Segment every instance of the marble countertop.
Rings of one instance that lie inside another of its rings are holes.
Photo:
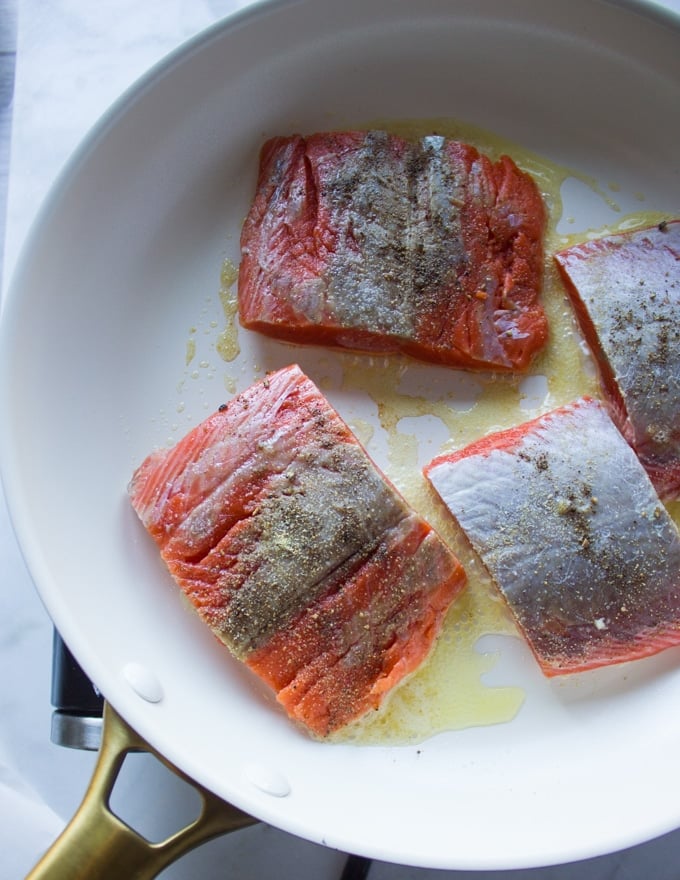
[[[16,69],[3,279],[5,286],[40,203],[71,152],[109,105],[154,63],[193,34],[249,2],[242,0],[108,0],[99,3],[77,0],[16,0],[18,13]],[[36,594],[14,539],[4,501],[0,496],[0,828],[1,875],[4,880],[17,880],[31,867],[76,809],[89,782],[96,754],[63,748],[50,743],[50,694],[52,626]],[[205,845],[164,872],[163,878],[200,880],[237,874],[243,880],[277,875],[324,880],[341,876],[345,856],[259,824]],[[571,866],[512,872],[512,880],[609,880],[653,876],[658,880],[675,878],[680,857],[680,831],[623,852]],[[117,810],[132,822],[152,811],[159,823],[181,822],[193,802],[189,793],[151,758],[120,779],[116,791]],[[503,872],[434,872],[379,863],[372,866],[370,880],[455,880],[501,880]],[[680,0],[670,0],[665,4],[680,13]]]

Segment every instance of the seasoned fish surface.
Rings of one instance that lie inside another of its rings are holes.
[[[518,427],[491,435],[455,453],[439,457],[426,467],[427,477],[468,536],[511,609],[546,675],[575,672],[650,655],[680,642],[680,536],[641,465],[603,407],[592,399],[585,398]]]
[[[239,309],[243,326],[289,341],[332,345],[369,352],[400,352],[426,360],[464,368],[509,371],[525,369],[547,340],[547,323],[539,298],[543,272],[543,236],[547,214],[535,183],[506,156],[494,164],[473,147],[434,135],[413,143],[382,132],[343,132],[275,138],[263,145],[256,195],[241,235],[242,256],[239,274]]]
[[[466,581],[463,569],[435,532],[415,513],[379,471],[329,403],[298,367],[291,365],[252,386],[189,433],[175,447],[152,453],[135,472],[129,488],[132,505],[160,548],[164,562],[201,617],[232,652],[271,685],[289,714],[321,738],[378,706],[387,692],[424,660],[439,632],[444,614]]]
[[[592,240],[562,251],[554,256],[565,279],[585,335],[597,360],[604,390],[618,426],[637,453],[661,496],[670,499],[680,497],[680,220]]]

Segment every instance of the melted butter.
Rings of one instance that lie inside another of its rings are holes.
[[[238,340],[238,331],[236,318],[238,311],[237,297],[234,287],[238,277],[238,271],[230,259],[225,259],[221,268],[219,296],[225,318],[225,329],[219,334],[216,344],[216,350],[224,362],[233,362],[240,353],[240,346]]]
[[[196,342],[194,337],[190,337],[187,341],[186,347],[185,360],[185,365],[188,366],[193,360],[196,354]]]
[[[375,430],[373,425],[365,420],[360,418],[354,418],[349,426],[353,433],[364,446],[368,445],[374,436]]]

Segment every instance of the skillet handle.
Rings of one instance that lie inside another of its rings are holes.
[[[146,880],[153,878],[179,857],[205,841],[252,824],[257,820],[227,803],[199,785],[173,766],[139,737],[107,703],[104,707],[104,719],[99,757],[89,786],[80,807],[64,831],[25,880],[105,880],[118,880],[122,877]],[[112,813],[108,806],[111,793],[126,754],[140,751],[149,752],[199,793],[203,802],[201,813],[195,821],[160,843],[150,843]]]

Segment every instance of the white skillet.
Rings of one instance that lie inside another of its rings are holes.
[[[242,356],[227,367],[210,347],[223,321],[217,294],[222,259],[238,260],[238,234],[254,184],[257,151],[264,137],[277,133],[335,128],[374,118],[454,117],[496,132],[629,194],[644,190],[648,206],[671,213],[680,210],[680,22],[650,3],[542,0],[283,0],[255,6],[191,41],[137,84],[95,128],[57,183],[29,238],[5,304],[0,347],[0,449],[5,486],[19,541],[46,608],[88,674],[138,733],[191,777],[256,817],[302,837],[389,861],[444,868],[512,868],[570,861],[628,846],[680,826],[680,651],[564,685],[548,685],[536,672],[529,657],[511,645],[503,649],[499,677],[526,688],[528,700],[510,724],[440,735],[422,744],[397,748],[333,746],[312,742],[295,729],[180,601],[126,500],[125,487],[134,466],[156,445],[168,442],[230,396],[222,381],[227,373],[241,389],[261,370],[298,359],[312,375],[319,352],[295,353],[241,334]],[[361,406],[361,400],[341,395],[333,400],[343,412]],[[587,224],[590,202],[574,200],[573,211]],[[197,358],[185,366],[187,340],[196,338]]]

